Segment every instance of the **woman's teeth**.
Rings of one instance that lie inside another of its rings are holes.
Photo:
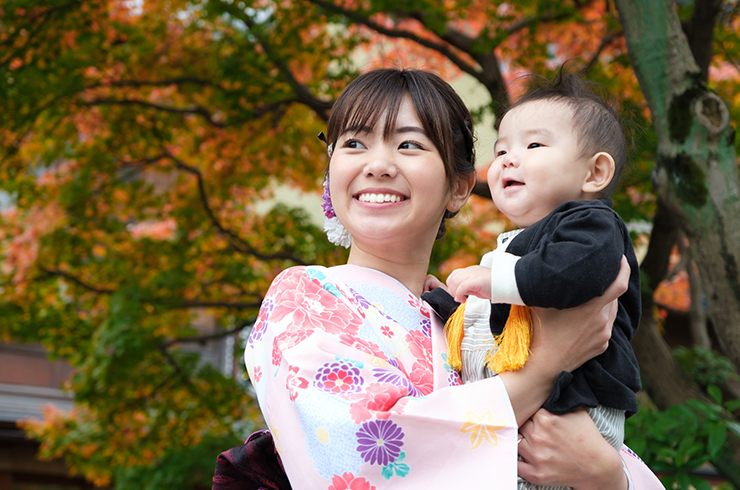
[[[376,194],[372,193],[370,194],[360,194],[357,199],[362,202],[378,203],[391,202],[400,202],[406,199],[402,196],[391,194]]]

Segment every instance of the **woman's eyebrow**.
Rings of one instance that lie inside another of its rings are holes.
[[[371,133],[373,130],[373,128],[366,126],[351,126],[344,128],[344,130],[340,133],[340,137],[347,133],[359,134],[366,133]]]
[[[428,137],[428,135],[424,129],[420,127],[412,126],[404,126],[402,127],[398,127],[395,132],[398,133],[402,133],[415,132],[423,134],[423,135]]]

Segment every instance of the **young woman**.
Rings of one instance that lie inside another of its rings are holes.
[[[292,489],[348,489],[515,488],[517,471],[534,483],[565,484],[575,488],[628,489],[632,477],[636,489],[649,488],[650,472],[624,451],[621,455],[602,440],[588,416],[577,413],[556,417],[537,411],[549,395],[556,378],[605,350],[616,311],[616,298],[626,289],[627,266],[604,296],[572,310],[537,310],[541,321],[531,359],[523,369],[464,386],[446,363],[446,348],[439,319],[421,299],[433,242],[444,233],[444,221],[456,214],[469,197],[474,181],[473,135],[470,114],[450,86],[431,73],[406,70],[377,70],[358,77],[337,100],[328,124],[329,162],[325,208],[332,238],[351,245],[348,264],[336,267],[293,267],[277,276],[267,294],[244,355],[264,415]],[[526,461],[517,463],[517,445]]]

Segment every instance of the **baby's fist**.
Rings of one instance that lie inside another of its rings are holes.
[[[483,299],[491,299],[491,269],[483,266],[471,266],[466,268],[453,271],[447,279],[447,285],[449,292],[457,302],[464,303],[467,295],[473,295]]]

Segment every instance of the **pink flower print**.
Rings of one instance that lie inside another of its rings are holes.
[[[421,363],[417,362],[413,366],[411,373],[409,373],[409,379],[418,390],[424,395],[430,394],[433,390],[433,375],[432,371]]]
[[[399,400],[408,394],[408,390],[404,387],[383,383],[372,383],[366,387],[363,391],[357,394],[348,395],[347,398],[354,401],[350,406],[350,414],[354,422],[357,424],[367,421],[374,415],[379,419],[388,419],[390,415],[390,411],[396,403]]]
[[[418,361],[424,363],[431,371],[432,361],[432,350],[431,339],[422,332],[414,330],[408,333],[405,338],[406,341],[409,345],[410,352],[416,357]]]
[[[260,366],[255,366],[252,378],[255,384],[259,382],[262,376],[262,371]]]
[[[343,344],[384,360],[389,361],[386,355],[376,343],[347,334],[342,334],[339,341]]]
[[[332,485],[329,486],[327,490],[376,490],[376,487],[371,485],[370,482],[363,478],[355,477],[352,473],[346,472],[342,476],[334,475],[332,479]]]
[[[314,333],[313,329],[293,324],[288,327],[287,329],[276,336],[273,341],[272,362],[273,365],[278,366],[282,360],[282,352],[297,345],[306,339]]]
[[[410,294],[408,296],[408,302],[412,308],[416,308],[415,309],[419,308],[421,304],[419,300],[414,296]]]
[[[420,312],[424,317],[429,318],[430,318],[430,314],[429,310],[426,305],[421,305]]]
[[[389,326],[384,326],[386,325],[382,326],[381,327],[381,331],[383,334],[384,335],[389,338],[393,337],[395,333],[391,330]]]
[[[362,389],[364,382],[359,369],[350,362],[342,361],[337,361],[324,364],[317,372],[313,385],[327,392],[338,394],[358,392]]]
[[[275,307],[270,317],[271,321],[278,321],[287,316],[292,314],[292,324],[312,329],[320,329],[335,335],[344,334],[357,335],[362,320],[346,305],[338,298],[323,288],[318,281],[311,281],[301,269],[301,274],[295,278],[291,276],[280,281],[279,287],[274,297]]]
[[[304,389],[308,387],[308,381],[304,378],[297,376],[299,368],[295,366],[289,366],[289,372],[286,381],[286,388],[289,392],[289,397],[291,401],[295,401],[298,396],[298,389]]]

